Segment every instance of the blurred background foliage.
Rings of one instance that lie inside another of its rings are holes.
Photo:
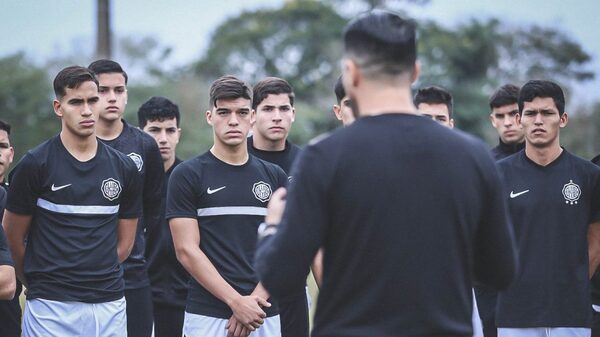
[[[339,61],[342,54],[341,33],[346,22],[361,11],[378,8],[400,11],[405,2],[427,6],[428,0],[325,0],[319,1],[289,0],[278,8],[244,11],[233,17],[226,18],[213,32],[207,48],[200,58],[185,66],[173,69],[167,66],[172,48],[151,36],[121,36],[115,31],[113,59],[121,63],[130,76],[128,88],[129,98],[125,119],[137,126],[137,108],[151,96],[165,96],[177,103],[182,113],[182,139],[178,148],[179,156],[185,159],[207,150],[212,143],[212,132],[205,120],[205,112],[208,108],[208,88],[212,80],[224,74],[233,74],[252,84],[266,75],[286,78],[295,89],[297,118],[290,136],[293,142],[303,144],[315,136],[339,126],[330,109],[335,102],[333,86],[339,74]],[[435,84],[448,88],[455,98],[455,127],[482,138],[492,146],[497,142],[497,137],[489,122],[488,98],[497,87],[508,82],[520,85],[532,78],[552,79],[562,85],[567,92],[567,101],[573,84],[593,78],[594,74],[586,69],[592,57],[581,46],[559,28],[530,25],[519,26],[509,25],[497,18],[471,19],[451,28],[434,21],[419,21],[419,58],[422,65],[422,75],[415,87]],[[87,65],[94,60],[94,51],[77,48],[71,55],[51,56],[42,64],[33,63],[23,52],[0,58],[0,118],[13,125],[12,140],[19,158],[26,151],[59,131],[59,123],[52,110],[52,79],[61,68],[73,64]],[[600,102],[584,105],[569,102],[570,124],[562,133],[562,144],[572,152],[587,158],[600,151]]]

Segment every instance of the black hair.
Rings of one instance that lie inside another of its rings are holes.
[[[280,78],[274,77],[266,77],[255,84],[252,91],[253,91],[252,108],[256,109],[259,104],[270,94],[278,95],[279,94],[287,94],[292,107],[294,104],[294,99],[295,95],[291,86],[286,80]]]
[[[180,113],[177,105],[167,98],[163,97],[154,96],[141,105],[137,112],[138,118],[138,125],[140,128],[144,128],[148,122],[158,121],[161,122],[166,120],[175,118],[177,127],[179,127],[180,121]]]
[[[91,63],[88,67],[90,69],[97,75],[109,73],[118,73],[122,74],[125,80],[126,85],[128,81],[128,76],[126,72],[122,68],[119,63],[112,60],[106,59],[101,59],[95,61]]]
[[[343,86],[342,77],[341,75],[340,75],[337,80],[334,87],[334,91],[337,99],[338,104],[341,104],[342,99],[346,96],[345,90]]]
[[[54,91],[56,98],[60,100],[65,96],[67,87],[69,89],[78,88],[82,83],[90,81],[94,82],[98,87],[98,81],[96,77],[93,72],[89,69],[84,67],[78,66],[70,66],[63,69],[58,73],[54,79],[53,84]]]
[[[452,117],[453,109],[453,98],[451,94],[445,89],[437,86],[430,86],[419,89],[414,97],[414,103],[417,108],[420,103],[431,104],[444,104],[448,107],[449,117]]]
[[[552,98],[558,110],[560,117],[564,112],[565,100],[563,91],[559,85],[551,81],[545,80],[531,80],[521,87],[518,100],[519,112],[522,112],[524,107],[524,103],[533,101],[536,97],[543,98]]]
[[[216,101],[220,99],[231,99],[244,98],[252,101],[252,90],[246,83],[231,75],[226,75],[219,78],[212,83],[210,88],[209,101],[211,107],[216,107]]]
[[[11,129],[11,125],[1,120],[0,121],[0,130],[4,130],[7,134],[8,135],[10,135]]]
[[[489,105],[491,110],[504,106],[518,103],[519,93],[520,88],[512,84],[505,84],[498,89],[489,99]]]
[[[344,30],[344,49],[346,56],[354,60],[362,69],[366,76],[372,76],[387,75],[394,76],[413,71],[416,60],[416,23],[412,20],[403,18],[396,14],[387,11],[375,10],[361,16],[350,22]]]

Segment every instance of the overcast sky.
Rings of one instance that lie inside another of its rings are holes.
[[[178,0],[112,0],[112,29],[121,36],[153,36],[174,49],[171,59],[174,65],[185,64],[201,56],[213,29],[229,17],[237,15],[241,10],[280,6],[284,0],[222,0],[218,1]],[[95,0],[56,0],[50,1],[28,0],[4,0],[0,13],[0,30],[3,35],[0,45],[0,57],[24,50],[32,60],[41,62],[55,55],[71,55],[75,45],[93,49],[95,38]],[[448,27],[473,17],[497,17],[511,24],[522,25],[533,23],[560,28],[578,42],[595,58],[590,68],[600,77],[600,41],[596,18],[600,10],[600,1],[590,0],[503,0],[431,0],[428,6],[409,6],[406,11],[418,18],[432,18]],[[599,79],[577,88],[579,100],[600,100]]]

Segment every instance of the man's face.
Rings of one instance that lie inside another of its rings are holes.
[[[290,103],[290,100],[288,94],[270,94],[256,107],[256,122],[253,128],[255,135],[258,134],[263,138],[269,141],[274,142],[286,139],[290,128],[295,119],[295,110]]]
[[[334,105],[333,110],[335,114],[337,119],[342,121],[342,124],[345,126],[352,124],[355,120],[352,109],[352,104],[348,96],[344,96],[342,100],[340,101],[340,105]]]
[[[148,121],[142,130],[144,131],[152,136],[157,142],[163,161],[166,162],[175,158],[176,147],[179,141],[181,130],[177,125],[176,118],[166,119],[162,121],[157,120],[153,121]]]
[[[518,103],[510,104],[499,107],[493,108],[490,116],[491,124],[495,127],[502,142],[509,144],[521,143],[524,138],[524,131],[517,123],[518,107]]]
[[[97,76],[99,83],[99,91],[100,101],[98,106],[100,119],[108,121],[120,120],[120,119],[124,112],[128,97],[125,81],[125,77],[120,73],[105,73]]]
[[[206,112],[207,122],[213,126],[214,138],[215,141],[227,146],[234,147],[239,145],[245,142],[248,133],[255,121],[255,114],[251,107],[251,100],[243,98],[238,98],[234,99],[220,99],[215,102],[215,106],[210,110]]]
[[[0,183],[1,183],[9,169],[10,166],[13,160],[14,154],[14,150],[10,143],[8,133],[4,130],[0,130]]]
[[[441,124],[453,129],[454,124],[453,120],[449,116],[449,111],[447,105],[442,103],[439,104],[435,103],[430,104],[426,103],[421,103],[416,107],[422,115],[427,116],[440,123]]]
[[[55,100],[53,103],[55,113],[62,119],[62,132],[67,132],[79,138],[85,138],[95,135],[95,124],[98,119],[98,106],[99,99],[98,92],[98,88],[95,83],[91,81],[83,82],[79,87],[71,89],[67,87],[64,96],[59,100]]]
[[[523,128],[527,144],[537,148],[545,148],[559,142],[559,136],[560,128],[566,127],[568,120],[567,114],[565,111],[561,117],[552,98],[545,97],[545,98],[536,97],[530,102],[524,102],[522,115],[517,118]]]

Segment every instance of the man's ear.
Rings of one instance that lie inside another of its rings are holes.
[[[415,83],[419,77],[420,75],[421,69],[421,65],[419,61],[415,62],[413,71],[411,75],[411,84]]]
[[[211,110],[207,110],[205,114],[206,118],[208,124],[212,126],[212,112]]]
[[[59,117],[63,117],[63,115],[62,111],[60,111],[61,106],[61,102],[60,101],[55,99],[54,101],[53,99],[53,107],[55,114]]]
[[[342,119],[341,107],[338,105],[333,105],[332,110],[334,113],[336,118],[341,121]]]

